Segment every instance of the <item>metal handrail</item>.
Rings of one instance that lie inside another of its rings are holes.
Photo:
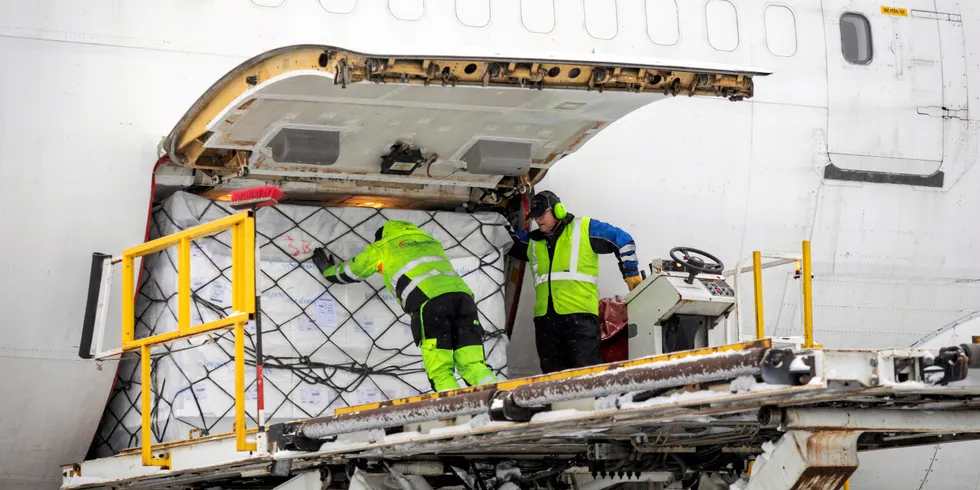
[[[122,340],[120,348],[98,353],[94,357],[101,360],[135,351],[140,352],[142,386],[141,401],[141,443],[142,465],[171,467],[170,453],[153,456],[151,424],[151,350],[154,346],[230,328],[234,328],[235,410],[235,427],[236,449],[240,451],[255,451],[258,444],[246,441],[245,396],[245,362],[244,340],[245,324],[255,318],[255,229],[254,212],[247,211],[194,227],[124,250],[118,259],[96,253],[96,260],[103,260],[104,270],[111,270],[110,264],[122,263]],[[178,330],[139,339],[135,338],[135,301],[134,260],[163,250],[178,245]],[[191,242],[196,239],[216,234],[231,229],[232,287],[232,313],[224,318],[198,325],[191,325]],[[101,299],[87,316],[83,332],[83,344],[90,343],[96,319],[104,318],[104,310],[99,311],[105,304],[103,293],[93,294],[90,285],[90,302]],[[93,282],[106,282],[96,273],[99,267],[96,263],[93,267]],[[99,325],[98,339],[100,348],[105,321]],[[87,344],[80,352],[85,358],[92,346]]]
[[[732,340],[731,335],[733,329],[729,328],[727,343],[734,343],[742,341],[741,290],[738,284],[738,279],[741,274],[747,272],[753,272],[755,289],[754,294],[754,302],[756,315],[755,338],[759,339],[765,337],[762,297],[762,281],[761,270],[793,263],[802,263],[802,281],[801,290],[804,312],[803,318],[804,348],[814,348],[813,333],[812,308],[812,275],[810,241],[805,239],[802,243],[802,256],[784,253],[755,251],[750,255],[742,257],[737,261],[735,268],[724,271],[722,275],[726,277],[732,277],[735,294],[735,317],[736,327],[734,331],[736,338]],[[747,267],[742,264],[749,259],[753,260],[753,265]],[[769,262],[762,263],[762,258],[773,259]]]

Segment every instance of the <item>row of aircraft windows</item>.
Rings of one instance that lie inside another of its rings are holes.
[[[717,51],[734,51],[739,45],[737,10],[730,0],[709,0],[704,4],[708,43]],[[797,52],[797,39],[795,17],[789,7],[770,4],[764,11],[765,38],[768,50],[775,56],[790,57]],[[645,0],[647,36],[655,44],[669,46],[676,44],[680,39],[677,0]],[[870,26],[866,18],[858,14],[843,14],[840,25],[842,48],[846,61],[855,64],[868,64],[872,55]],[[613,39],[618,33],[617,0],[582,0],[586,16],[585,27],[590,36],[599,39]],[[533,33],[549,33],[555,28],[555,0],[521,0],[521,16],[524,28]],[[484,27],[490,24],[491,13],[490,0],[455,0],[456,16],[460,23],[469,27]],[[425,10],[425,0],[389,0],[388,9],[395,18],[408,21],[421,20]],[[356,9],[357,0],[319,0],[320,6],[326,11],[337,14],[349,14]],[[266,7],[279,7],[287,0],[251,0],[254,4]]]

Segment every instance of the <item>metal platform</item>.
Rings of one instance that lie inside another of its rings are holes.
[[[980,438],[980,386],[965,382],[971,360],[964,348],[868,350],[776,349],[766,340],[648,358],[353,408],[331,417],[271,425],[265,431],[249,433],[258,449],[246,452],[236,451],[234,433],[153,447],[154,453],[168,451],[172,462],[169,468],[142,466],[139,451],[65,466],[63,488],[152,488],[214,486],[224,481],[247,482],[256,488],[272,488],[305,471],[319,470],[322,488],[345,488],[353,474],[387,470],[396,462],[424,462],[463,467],[512,460],[531,468],[587,467],[598,478],[607,473],[639,476],[664,455],[676,456],[686,472],[736,466],[763,452],[763,445],[793,437],[847,433],[832,450],[845,455],[850,444],[858,451]],[[845,461],[833,473],[835,479],[846,478],[856,467],[851,465]],[[668,471],[672,463],[666,462],[657,470]]]

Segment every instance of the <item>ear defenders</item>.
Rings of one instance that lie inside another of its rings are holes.
[[[536,213],[543,207],[548,206],[544,209],[550,209],[553,215],[556,219],[561,220],[568,216],[567,210],[560,200],[559,197],[550,191],[543,191],[534,196],[532,210]]]
[[[552,206],[552,212],[556,219],[560,220],[564,219],[567,215],[567,211],[562,203],[558,202]]]
[[[557,195],[550,191],[545,191],[541,194],[545,194],[548,200],[553,214],[556,219],[560,220],[564,219],[567,215],[567,210],[561,202]]]

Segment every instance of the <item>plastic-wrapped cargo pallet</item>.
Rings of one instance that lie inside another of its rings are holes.
[[[489,366],[506,379],[506,351],[503,258],[510,239],[501,216],[493,213],[462,213],[282,205],[257,211],[257,226],[261,265],[258,288],[261,294],[263,356],[265,360],[265,411],[270,423],[332,414],[334,408],[431,392],[419,351],[412,339],[409,322],[377,273],[362,284],[332,285],[321,278],[310,259],[313,249],[323,244],[336,256],[346,260],[362,250],[387,218],[413,222],[442,242],[455,268],[473,290],[485,331],[485,350]],[[234,418],[233,337],[231,331],[176,342],[154,353],[152,372],[154,443],[186,439],[195,428],[205,435],[229,432]],[[192,324],[207,322],[230,313],[230,232],[193,241],[191,262]],[[136,306],[138,338],[177,330],[177,251],[175,247],[147,257]],[[106,456],[139,444],[141,387],[138,358],[124,360],[94,444],[96,456]],[[227,204],[184,193],[176,193],[154,212],[151,237],[163,236],[232,214]],[[256,424],[253,324],[246,327],[247,384],[246,405],[251,428]]]

